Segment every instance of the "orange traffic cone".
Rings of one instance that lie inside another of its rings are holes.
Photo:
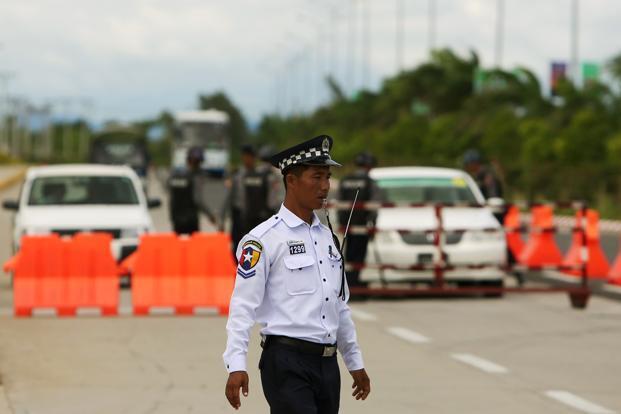
[[[525,246],[525,244],[521,237],[520,228],[521,230],[520,215],[519,210],[517,206],[511,206],[508,210],[504,220],[504,229],[505,227],[507,246],[515,258],[518,258],[522,252]]]
[[[588,256],[587,261],[587,277],[599,279],[606,278],[610,270],[610,266],[601,246],[599,232],[599,214],[594,210],[588,209],[586,213],[586,225],[583,227],[583,213],[580,209],[576,214],[576,224],[573,233],[572,244],[562,263],[565,266],[575,267],[575,269],[566,270],[565,273],[578,276],[583,273],[577,268],[582,265],[583,261],[581,257],[581,252],[584,245],[583,240],[583,235],[580,229],[584,228],[586,233],[587,247]]]
[[[552,208],[548,206],[537,206],[532,208],[531,213],[532,211],[531,229],[528,242],[519,256],[517,261],[529,267],[554,266],[559,266],[562,260],[562,255],[554,240],[553,227],[553,217]]]
[[[615,260],[608,274],[608,283],[617,285],[621,285],[621,249]]]

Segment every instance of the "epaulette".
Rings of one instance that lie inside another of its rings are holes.
[[[251,230],[248,234],[256,238],[260,238],[279,222],[281,219],[278,215],[274,215]]]

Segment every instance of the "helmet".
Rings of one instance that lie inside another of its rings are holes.
[[[243,144],[241,147],[241,153],[244,154],[248,154],[254,156],[256,155],[256,151],[253,145],[251,144]]]
[[[263,146],[259,149],[258,154],[259,159],[260,159],[265,162],[269,162],[270,159],[273,154],[275,154],[275,149],[273,145],[269,144]]]
[[[364,167],[373,167],[377,164],[377,160],[376,159],[371,153],[367,151],[364,151],[357,154],[354,161],[357,166]]]
[[[192,161],[203,162],[204,158],[203,149],[199,147],[192,147],[188,149],[186,157],[187,161]]]
[[[466,165],[475,163],[479,163],[482,161],[482,157],[479,151],[475,149],[469,149],[464,153],[463,158],[463,164]]]

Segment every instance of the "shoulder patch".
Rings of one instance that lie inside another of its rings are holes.
[[[237,270],[237,274],[246,279],[256,275],[256,271],[254,268],[259,261],[263,250],[261,243],[255,240],[248,240],[243,244]]]
[[[265,221],[253,228],[248,234],[256,238],[260,238],[264,235],[274,226],[282,219],[278,215],[274,215],[269,218]]]

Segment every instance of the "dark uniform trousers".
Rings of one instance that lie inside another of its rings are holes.
[[[368,235],[348,235],[347,237],[345,249],[345,257],[347,262],[356,263],[364,263],[366,259],[369,237]],[[359,275],[361,270],[349,270],[346,271],[348,286],[366,286],[366,283],[360,281]]]
[[[259,365],[263,390],[269,405],[271,414],[338,414],[340,398],[340,374],[336,354],[330,357],[303,353],[296,349],[283,344],[271,343],[264,347],[260,360]]]

